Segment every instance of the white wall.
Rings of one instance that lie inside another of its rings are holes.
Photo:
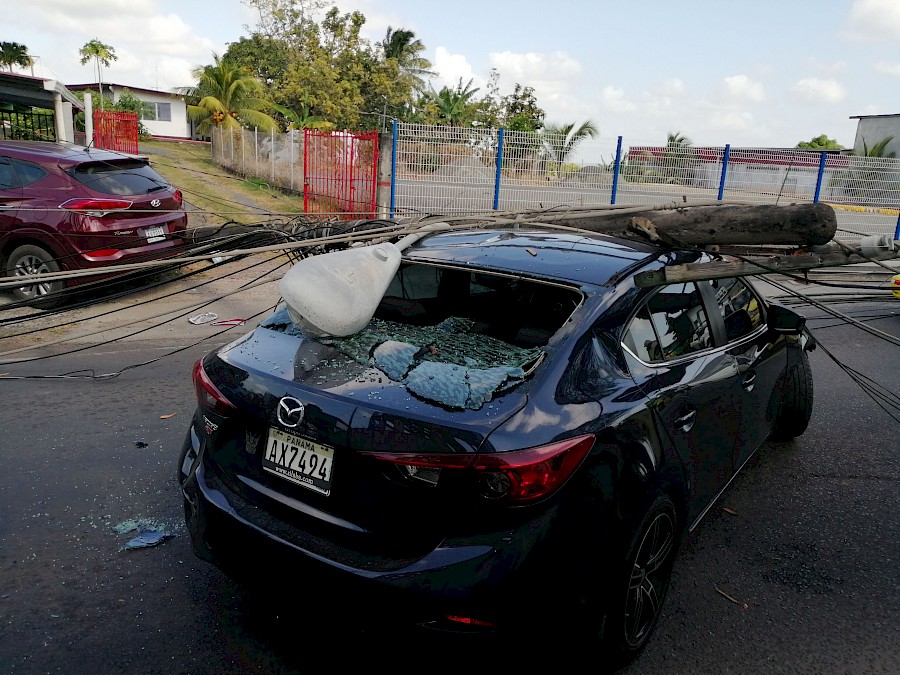
[[[145,119],[141,120],[145,128],[153,135],[167,136],[187,139],[191,138],[190,127],[187,117],[187,105],[180,96],[129,89],[130,93],[141,101],[149,103],[168,103],[171,107],[171,121],[165,121]],[[119,88],[114,88],[114,100],[117,101],[124,90]]]
[[[858,124],[856,136],[854,143],[854,151],[861,154],[863,150],[863,138],[869,149],[886,137],[893,136],[893,140],[886,148],[885,156],[894,151],[896,157],[900,159],[900,115],[890,115],[892,116],[866,118],[858,120]]]

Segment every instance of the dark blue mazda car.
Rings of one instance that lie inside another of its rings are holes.
[[[639,288],[635,274],[704,258],[704,253],[671,251],[645,242],[538,228],[472,229],[432,233],[407,250],[369,325],[347,337],[314,337],[296,324],[284,306],[245,336],[199,360],[192,373],[199,403],[178,464],[186,517],[197,555],[265,593],[296,595],[296,613],[319,616],[339,597],[351,599],[340,612],[362,622],[396,621],[427,629],[476,633],[537,628],[559,630],[604,650],[611,664],[629,659],[646,643],[658,618],[679,544],[765,440],[787,440],[804,432],[810,418],[813,394],[803,317],[770,303],[744,278],[724,278]]]

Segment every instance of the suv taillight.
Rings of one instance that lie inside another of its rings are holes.
[[[585,435],[533,448],[492,454],[460,455],[370,452],[359,453],[397,466],[402,476],[409,480],[436,486],[445,478],[459,486],[458,480],[464,480],[482,499],[517,504],[534,502],[549,496],[559,489],[582,463],[594,444],[595,436]]]
[[[133,202],[128,200],[114,199],[74,198],[60,204],[59,208],[66,210],[83,212],[94,217],[101,217],[112,211],[116,211],[128,209],[132,206]]]
[[[183,201],[183,197],[182,192],[178,189],[176,189],[173,196],[173,200],[179,205],[181,205]]]
[[[228,416],[236,410],[235,406],[225,397],[213,383],[204,370],[201,358],[196,361],[193,368],[192,377],[198,401],[200,408],[217,414],[221,416]]]

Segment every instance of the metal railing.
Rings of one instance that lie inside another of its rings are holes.
[[[6,111],[0,110],[0,140],[23,140],[56,141],[55,119],[52,113]]]

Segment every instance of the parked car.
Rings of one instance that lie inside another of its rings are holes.
[[[767,301],[748,281],[734,278],[637,288],[635,274],[701,258],[701,254],[669,252],[642,242],[537,229],[448,231],[430,235],[408,249],[369,326],[348,338],[311,337],[294,324],[283,305],[250,333],[198,360],[192,371],[198,402],[178,463],[186,518],[196,555],[272,596],[297,595],[296,613],[317,617],[338,604],[344,622],[352,615],[379,625],[391,619],[439,631],[567,630],[571,644],[600,644],[613,661],[630,658],[645,645],[658,618],[679,545],[763,442],[802,434],[811,416],[813,388],[802,316]]]
[[[145,260],[173,255],[173,248],[183,244],[187,221],[181,193],[150,167],[146,158],[68,144],[27,141],[0,141],[0,263],[7,277],[92,268]],[[95,276],[66,281],[52,280],[13,289],[15,297],[36,306],[51,307],[62,301],[65,287],[95,280]]]

